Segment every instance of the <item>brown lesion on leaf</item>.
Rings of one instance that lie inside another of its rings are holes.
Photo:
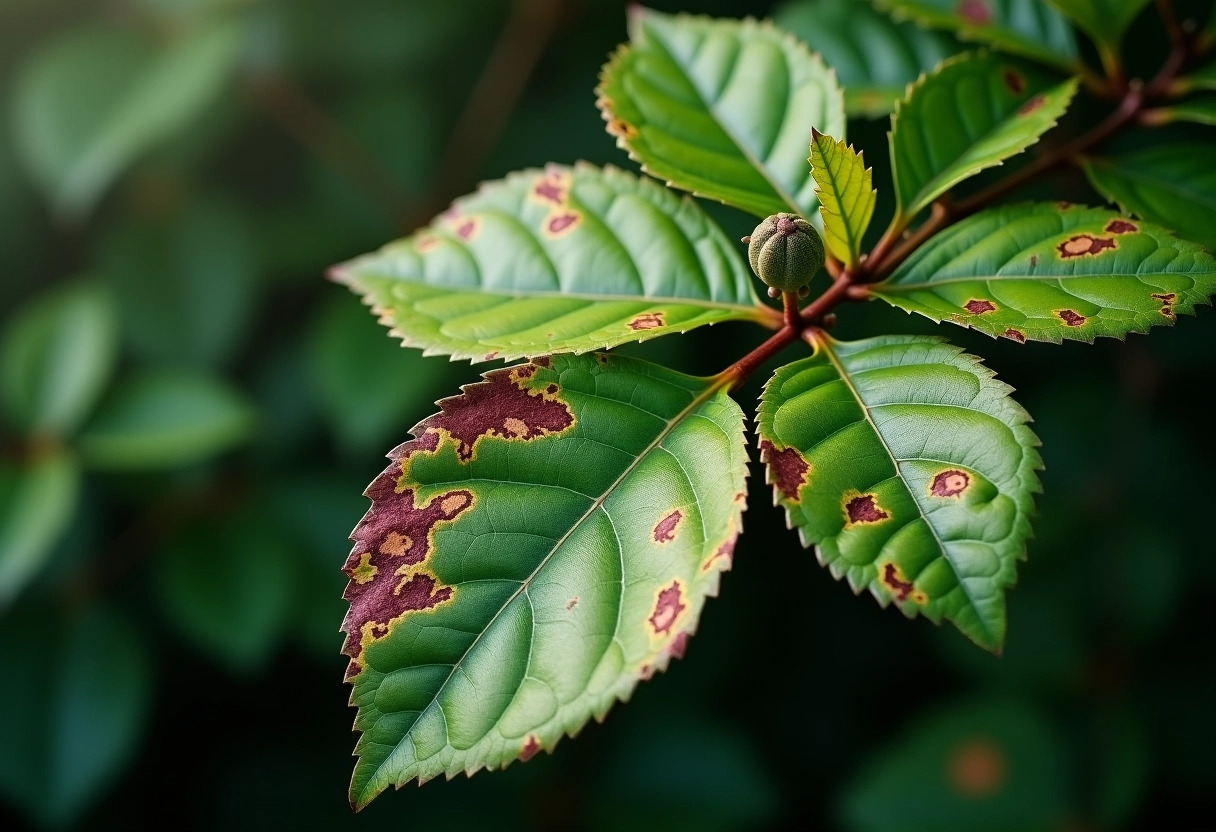
[[[1055,310],[1055,313],[1066,326],[1073,327],[1078,327],[1086,324],[1087,318],[1070,309]]]
[[[1025,334],[1016,328],[1007,328],[1002,334],[1006,337],[1021,344],[1025,344],[1027,340]]]
[[[962,742],[951,751],[946,763],[947,779],[954,790],[968,798],[977,799],[988,797],[1000,790],[1007,780],[1008,766],[1005,753],[997,744],[985,738],[974,738]]]
[[[635,331],[640,331],[653,329],[661,327],[665,324],[665,318],[664,313],[660,311],[641,314],[635,317],[626,324],[628,328]]]
[[[1163,316],[1172,321],[1176,318],[1173,307],[1177,298],[1177,293],[1169,292],[1171,293],[1153,293],[1149,296],[1155,300],[1159,301],[1161,305],[1160,312]]]
[[[552,238],[559,237],[571,232],[580,224],[582,217],[580,212],[568,208],[564,210],[555,211],[545,218],[542,228],[545,235]]]
[[[911,600],[922,605],[928,600],[925,593],[916,589],[913,583],[907,579],[903,573],[894,562],[889,561],[879,565],[879,576],[882,583],[896,600],[900,602]]]
[[[605,353],[597,353],[595,357],[598,364],[603,365],[607,365],[609,362],[609,356]]]
[[[671,542],[675,540],[678,530],[679,525],[684,516],[680,510],[676,509],[667,514],[659,520],[652,531],[652,538],[656,543],[663,544]]]
[[[794,448],[779,449],[771,440],[764,439],[760,442],[761,462],[768,464],[770,483],[774,484],[787,501],[799,502],[801,489],[807,482],[810,466],[800,452]]]
[[[930,492],[931,496],[947,498],[957,497],[967,490],[971,482],[971,476],[967,472],[957,469],[950,469],[939,472],[933,479],[930,486]]]
[[[579,596],[574,596],[566,603],[565,608],[568,611],[572,611],[576,607],[579,602]]]
[[[1046,99],[1044,95],[1039,94],[1031,97],[1018,108],[1017,113],[1022,116],[1028,115],[1038,110],[1046,103]]]
[[[1104,231],[1117,235],[1137,232],[1139,229],[1137,225],[1125,219],[1120,218],[1111,220],[1104,228]]]
[[[648,620],[652,630],[657,635],[669,632],[687,606],[682,603],[682,588],[678,579],[674,579],[670,586],[664,588],[659,591],[652,614]]]
[[[1030,266],[1033,267],[1037,266],[1038,259],[1036,254],[1031,254],[1029,260]]]
[[[498,357],[499,353],[498,351],[492,351],[484,355],[483,360],[485,361],[489,361],[493,360]]]
[[[521,747],[519,755],[520,762],[527,762],[541,750],[541,745],[538,738],[530,733]]]
[[[844,512],[849,525],[878,523],[889,518],[890,514],[879,505],[874,494],[857,494],[853,492],[854,496],[846,495],[847,499],[844,502]]]
[[[1100,237],[1089,234],[1077,234],[1057,244],[1057,251],[1061,259],[1067,259],[1085,256],[1096,256],[1107,250],[1112,250],[1116,248],[1116,242],[1113,238]]]
[[[985,299],[971,299],[962,307],[972,314],[981,315],[990,312],[996,311],[998,308],[996,304],[989,300]]]
[[[1002,80],[1007,89],[1015,95],[1020,95],[1026,90],[1026,81],[1023,75],[1011,67],[1005,67],[1002,72]]]
[[[633,125],[618,117],[608,119],[606,127],[608,133],[613,136],[627,140],[631,140],[635,138],[639,135],[639,131]]]
[[[991,22],[993,18],[992,10],[986,0],[960,0],[956,9],[958,15],[965,20],[973,25],[982,26]]]

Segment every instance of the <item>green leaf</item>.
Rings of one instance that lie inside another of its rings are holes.
[[[745,499],[746,458],[741,412],[718,380],[691,377],[635,359],[599,354],[555,357],[489,373],[412,430],[415,438],[392,451],[393,464],[366,490],[374,503],[351,537],[357,542],[345,566],[351,608],[344,622],[360,739],[350,797],[361,808],[389,785],[506,765],[554,745],[629,696],[636,684],[682,655],[706,597],[716,594],[720,572],[729,567]]]
[[[873,118],[889,114],[910,84],[961,48],[952,37],[924,29],[910,22],[897,23],[877,11],[865,0],[792,0],[777,8],[774,22],[808,44],[836,73],[843,92],[847,115]]]
[[[454,203],[452,209],[417,234],[335,268],[331,276],[358,292],[403,343],[433,353],[477,360],[510,359],[552,352],[583,352],[729,320],[780,321],[775,310],[758,304],[740,244],[728,239],[691,199],[682,198],[653,182],[615,169],[582,165],[518,172]]]
[[[1093,187],[1109,200],[1118,204],[1123,211],[1173,230],[1183,238],[1203,244],[1210,250],[1216,250],[1216,169],[1210,164],[1211,144],[1202,142],[1183,142],[1145,148],[1111,157],[1093,157],[1082,160],[1082,165]]]
[[[69,32],[41,47],[21,70],[15,87],[13,118],[17,146],[30,173],[60,213],[75,219],[87,213],[110,185],[133,161],[150,149],[179,133],[212,104],[233,72],[238,58],[242,32],[235,19],[224,19],[193,29],[161,50],[132,35],[114,29],[82,28]]]
[[[236,672],[250,672],[264,663],[288,623],[295,587],[293,552],[286,541],[271,532],[256,518],[240,517],[188,528],[157,556],[154,573],[155,585],[165,618],[199,648]]]
[[[1025,150],[1058,121],[1077,90],[1076,78],[1057,84],[1051,74],[1003,56],[983,52],[960,55],[943,63],[936,72],[913,85],[892,118],[891,155],[899,215],[909,219],[956,184]]]
[[[1042,0],[876,0],[877,5],[890,11],[896,19],[910,19],[924,26],[953,31],[963,40],[981,42],[1005,52],[1021,55],[1070,72],[1078,66],[1075,38],[1071,28],[1064,18]]]
[[[208,377],[182,372],[159,371],[146,373],[118,387],[79,439],[80,455],[87,466],[100,469],[150,469],[180,466],[199,461],[238,444],[250,434],[254,420],[253,412],[242,396],[224,384]]]
[[[1212,126],[1216,126],[1216,96],[1196,98],[1177,103],[1170,106],[1147,111],[1143,117],[1144,123],[1154,126],[1176,122],[1186,122]]]
[[[820,200],[825,239],[830,253],[848,267],[856,265],[859,259],[862,241],[875,209],[877,193],[872,187],[872,170],[865,167],[863,155],[841,141],[813,129],[810,162],[814,179],[818,186],[816,193]]]
[[[1212,62],[1176,81],[1171,90],[1183,93],[1199,90],[1216,90],[1216,61]]]
[[[72,433],[90,412],[113,370],[117,355],[117,328],[115,314],[110,296],[93,284],[79,283],[56,291],[36,301],[22,311],[9,323],[0,342],[0,403],[14,426],[25,433],[63,435]]]
[[[7,715],[0,722],[0,791],[42,826],[64,827],[79,818],[121,771],[136,750],[151,699],[151,670],[148,653],[139,632],[124,620],[98,608],[80,615],[44,608],[39,615],[13,615],[0,620],[0,713]]]
[[[763,217],[788,211],[812,219],[817,202],[804,154],[811,126],[831,135],[845,136],[843,97],[832,72],[799,41],[768,23],[666,15],[633,5],[629,20],[631,43],[622,47],[605,66],[597,92],[602,113],[619,145],[649,173],[675,186]]]
[[[1027,413],[1007,396],[1011,390],[970,355],[936,337],[886,336],[855,342],[838,342],[823,334],[814,340],[815,355],[780,368],[765,387],[757,417],[761,451],[776,498],[805,546],[815,545],[817,556],[836,578],[845,577],[855,593],[867,588],[884,607],[893,600],[905,615],[923,614],[935,622],[947,619],[978,645],[999,652],[1006,632],[1005,590],[1015,582],[1016,562],[1024,557],[1041,463]]]
[[[1216,289],[1216,261],[1197,244],[1178,240],[1164,229],[1101,209],[1043,203],[1007,206],[980,213],[932,237],[885,282],[872,287],[872,294],[902,309],[1024,343],[1028,339],[1059,343],[1064,339],[1092,342],[1096,336],[1121,337],[1130,332],[1146,332],[1152,325],[1172,325],[1178,314],[1192,314],[1196,304],[1205,304]]]
[[[1117,55],[1127,28],[1150,0],[1046,0],[1073,21],[1092,38],[1104,53]]]
[[[0,464],[0,612],[6,607],[38,572],[71,519],[76,503],[79,486],[79,469],[73,457],[64,450],[50,449],[45,453],[25,464]]]

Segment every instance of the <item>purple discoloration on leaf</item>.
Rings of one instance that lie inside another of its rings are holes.
[[[1002,335],[1024,345],[1027,341],[1025,334],[1018,330],[1013,328],[1007,328]]]
[[[582,216],[576,212],[567,210],[562,212],[557,212],[546,219],[545,224],[545,231],[551,236],[557,236],[568,232],[577,226]]]
[[[659,592],[653,612],[648,620],[655,634],[662,634],[670,631],[682,612],[686,607],[681,601],[682,595],[680,582],[674,579],[672,584]]]
[[[661,518],[652,531],[652,536],[654,541],[661,544],[670,542],[675,540],[677,529],[684,515],[678,510],[674,510],[662,518]]]
[[[902,602],[910,599],[922,604],[927,600],[923,592],[916,591],[913,583],[905,579],[896,564],[888,562],[880,566],[880,577],[882,582],[897,600]]]
[[[1060,310],[1056,313],[1066,326],[1073,327],[1078,327],[1083,325],[1087,319],[1073,310],[1069,309]]]
[[[628,322],[627,326],[634,331],[640,331],[658,328],[664,325],[664,314],[661,312],[652,312],[636,316],[635,318]]]
[[[847,502],[845,506],[848,523],[875,523],[887,519],[890,515],[877,504],[874,495],[870,494],[855,496]]]
[[[536,755],[542,749],[538,738],[534,735],[529,735],[521,748],[519,758],[522,762],[526,762]]]
[[[971,299],[963,306],[967,311],[973,314],[982,314],[994,311],[998,308],[992,301],[984,299]]]
[[[1006,87],[1015,95],[1020,95],[1025,91],[1026,85],[1025,78],[1018,72],[1011,68],[1005,68],[1002,73],[1002,79]]]
[[[992,21],[992,11],[985,0],[960,0],[957,9],[958,15],[970,23],[977,25],[984,25]]]
[[[771,480],[786,499],[797,503],[801,487],[805,485],[810,466],[795,448],[778,449],[770,440],[765,439],[760,442],[761,460],[769,466]]]
[[[1139,230],[1135,224],[1125,219],[1113,219],[1103,228],[1106,232],[1118,235],[1118,234],[1133,233]]]
[[[970,484],[970,475],[963,471],[956,469],[950,469],[937,474],[932,481],[930,492],[935,497],[955,497],[964,492]]]

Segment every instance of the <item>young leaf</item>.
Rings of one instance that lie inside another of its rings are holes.
[[[891,155],[899,214],[911,218],[956,184],[1025,150],[1058,121],[1077,90],[1076,78],[1057,84],[1049,73],[1003,56],[980,52],[961,55],[951,59],[909,89],[908,96],[898,104],[892,120]]]
[[[1107,54],[1118,54],[1124,34],[1128,27],[1150,0],[1047,0],[1093,38],[1101,51]]]
[[[977,644],[995,652],[1002,648],[1006,626],[1004,590],[1014,583],[1017,560],[1024,557],[1041,463],[1027,413],[1007,396],[1011,390],[972,356],[936,337],[886,336],[850,343],[819,335],[814,340],[815,355],[780,368],[765,387],[757,417],[760,446],[777,502],[785,507],[789,524],[797,527],[804,546],[816,545],[816,555],[836,578],[845,577],[855,593],[867,587],[883,607],[893,600],[908,617],[922,613],[935,622],[946,618]]]
[[[888,280],[871,288],[874,295],[904,310],[1022,342],[1028,339],[1060,343],[1063,338],[1092,342],[1096,336],[1121,337],[1130,332],[1146,332],[1152,325],[1173,324],[1178,314],[1190,314],[1216,290],[1216,261],[1197,244],[1178,240],[1162,228],[1101,209],[1042,203],[1006,206],[980,213],[934,236],[902,265]]]
[[[629,695],[636,684],[682,655],[706,597],[716,594],[720,571],[728,568],[745,501],[746,454],[740,409],[713,379],[694,378],[635,359],[599,354],[553,357],[489,373],[412,430],[415,438],[392,451],[393,464],[366,490],[373,506],[351,535],[356,544],[345,566],[351,608],[344,622],[360,739],[350,797],[356,809],[390,785],[502,766],[549,748]]]
[[[1210,162],[1211,144],[1199,142],[1186,142],[1149,147],[1111,157],[1091,157],[1083,160],[1082,165],[1093,187],[1109,200],[1118,204],[1122,210],[1175,231],[1182,237],[1203,244],[1210,250],[1216,250],[1216,170]]]
[[[907,85],[961,49],[955,39],[940,32],[929,31],[909,22],[896,23],[865,2],[857,0],[792,0],[780,6],[773,17],[777,24],[808,44],[836,73],[843,91],[847,115],[873,118],[889,114],[898,99],[903,97]]]
[[[821,204],[820,209],[827,246],[831,254],[847,266],[852,267],[858,262],[862,241],[874,211],[877,193],[872,187],[872,170],[865,167],[863,155],[844,143],[813,129],[812,134],[810,162],[813,176],[818,186],[816,192]]]
[[[79,486],[79,469],[73,457],[65,451],[56,449],[22,465],[0,464],[0,610],[1,612],[37,573],[71,519],[76,503]]]
[[[20,312],[8,326],[0,343],[0,403],[14,426],[24,432],[63,435],[71,433],[89,413],[109,378],[117,357],[117,329],[116,316],[110,296],[95,285],[82,283],[63,288],[39,300]]]
[[[1144,114],[1144,122],[1154,126],[1176,122],[1187,122],[1212,126],[1216,126],[1216,96],[1207,96],[1192,99],[1173,104],[1169,106],[1148,111]]]
[[[1077,50],[1072,30],[1067,21],[1052,8],[1040,0],[875,0],[879,6],[888,10],[898,19],[911,19],[924,26],[953,31],[963,40],[985,43],[999,50],[1020,55],[1068,71],[1075,69],[1077,64]]]
[[[631,43],[621,48],[605,66],[597,92],[600,109],[617,141],[647,172],[678,187],[761,216],[789,212],[812,218],[817,204],[804,152],[811,126],[843,138],[845,129],[843,98],[833,73],[799,41],[768,23],[665,15],[634,5],[629,20]]]
[[[426,230],[335,268],[331,275],[357,292],[406,345],[424,348],[427,353],[479,360],[510,359],[551,352],[582,352],[683,331],[725,320],[770,320],[776,311],[760,305],[753,292],[751,274],[740,250],[692,200],[680,197],[649,180],[614,169],[582,165],[518,172],[458,201]]]

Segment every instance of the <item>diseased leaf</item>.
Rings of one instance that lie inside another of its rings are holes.
[[[1002,649],[1006,628],[1004,591],[1014,583],[1017,560],[1024,558],[1041,462],[1027,413],[1007,396],[1011,390],[972,356],[936,337],[886,336],[854,342],[838,342],[821,333],[813,339],[814,355],[780,368],[765,387],[757,417],[759,442],[776,501],[784,507],[804,546],[815,546],[817,557],[836,578],[845,577],[855,593],[867,588],[884,607],[893,600],[907,617],[922,613],[936,623],[945,618],[976,643],[994,652]]]
[[[1076,78],[1058,84],[1051,74],[1001,55],[981,52],[961,55],[951,59],[909,89],[908,96],[897,105],[890,138],[893,175],[900,215],[911,218],[956,184],[1023,151],[1057,123],[1077,90]]]
[[[1186,122],[1212,126],[1216,126],[1216,96],[1195,98],[1146,112],[1144,116],[1145,122],[1154,126],[1176,122]]]
[[[911,19],[922,25],[954,32],[963,40],[984,43],[1002,51],[1020,55],[1070,72],[1078,66],[1075,38],[1066,19],[1041,0],[876,0],[878,6],[889,11],[898,19]]]
[[[38,572],[70,520],[75,507],[79,488],[79,469],[73,457],[65,450],[53,448],[25,464],[0,464],[0,612],[6,607]]]
[[[877,193],[872,186],[872,170],[865,167],[863,156],[845,143],[813,130],[810,162],[814,179],[818,186],[816,193],[820,200],[825,239],[830,253],[847,266],[852,267],[858,262],[863,238],[874,212]]]
[[[653,182],[615,169],[582,165],[518,172],[454,203],[453,208],[421,232],[333,269],[332,276],[358,292],[403,343],[433,353],[477,360],[510,359],[551,352],[581,352],[660,336],[726,320],[768,321],[778,317],[775,310],[760,305],[753,292],[751,274],[737,243],[729,239],[691,199],[681,198]]]
[[[1118,54],[1125,31],[1142,10],[1151,0],[1045,0],[1073,21],[1097,43],[1100,50],[1108,54]]]
[[[843,97],[832,72],[798,40],[768,23],[666,15],[634,5],[628,18],[631,43],[622,47],[605,66],[597,92],[600,109],[619,146],[642,164],[644,171],[675,186],[763,217],[787,211],[812,219],[817,204],[805,154],[811,126],[835,136],[845,136]]]
[[[1172,325],[1179,314],[1190,314],[1216,290],[1216,261],[1197,244],[1178,240],[1162,228],[1101,209],[1046,203],[1007,206],[979,213],[934,236],[896,270],[888,280],[871,288],[873,294],[900,308],[1021,342],[1037,340],[1059,343],[1064,339],[1092,342],[1096,336],[1122,337],[1161,324]]]
[[[629,696],[635,685],[683,654],[706,597],[716,594],[720,571],[728,569],[744,506],[746,465],[741,412],[717,380],[690,377],[635,359],[600,354],[554,357],[489,373],[412,430],[415,438],[392,451],[393,464],[367,488],[374,505],[351,535],[356,542],[347,563],[349,612],[344,622],[360,739],[350,797],[361,808],[388,786],[524,761]]]
[[[1210,250],[1216,250],[1216,170],[1210,162],[1211,145],[1203,142],[1182,142],[1149,147],[1111,157],[1090,157],[1081,161],[1085,172],[1094,188],[1109,200],[1118,204],[1123,211],[1175,231],[1180,237],[1203,244]]]
[[[80,283],[60,289],[25,308],[9,323],[0,342],[0,403],[13,426],[26,433],[65,435],[74,431],[89,413],[112,373],[117,356],[117,323],[112,301],[109,295],[94,284]]]

